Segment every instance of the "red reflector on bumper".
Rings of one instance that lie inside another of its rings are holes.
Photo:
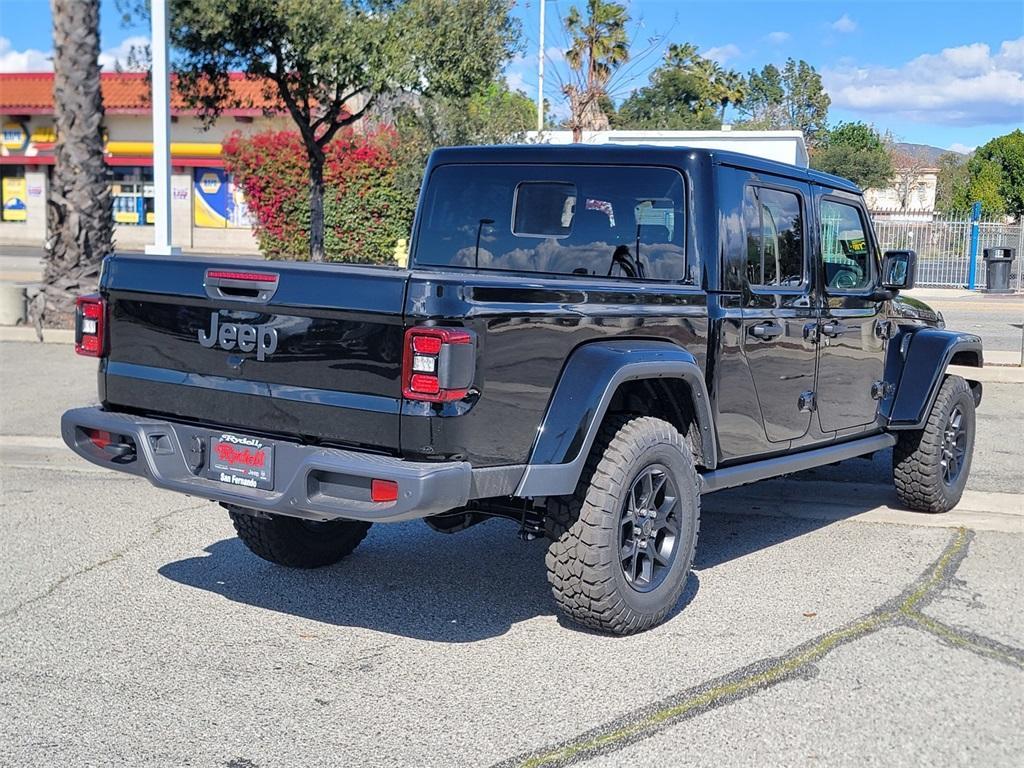
[[[112,443],[112,436],[110,432],[106,431],[86,429],[85,431],[92,443],[98,448],[102,450]]]
[[[388,480],[374,479],[371,482],[371,500],[376,503],[393,502],[398,500],[399,492],[399,487],[397,482]]]

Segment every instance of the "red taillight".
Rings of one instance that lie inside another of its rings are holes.
[[[99,357],[105,355],[105,329],[106,307],[104,299],[97,295],[79,296],[76,302],[75,344],[75,353],[86,356]]]
[[[447,402],[465,398],[472,383],[475,364],[475,356],[472,333],[463,329],[434,327],[415,327],[407,330],[405,337],[405,351],[403,363],[403,393],[405,398],[433,402]]]
[[[444,342],[441,337],[418,334],[412,337],[412,343],[413,351],[419,353],[432,355],[436,355],[440,353]]]
[[[378,503],[392,502],[397,501],[399,494],[399,487],[397,482],[388,480],[374,479],[371,482],[371,501]]]

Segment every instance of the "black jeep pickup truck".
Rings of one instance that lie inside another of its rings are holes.
[[[70,410],[62,419],[63,440],[93,463],[144,477],[155,485],[221,503],[249,549],[271,562],[305,569],[334,563],[355,549],[373,523],[420,519],[448,534],[495,515],[515,519],[525,536],[548,535],[547,574],[558,606],[577,622],[616,634],[643,630],[662,621],[678,602],[696,549],[701,494],[891,448],[898,499],[917,511],[944,512],[958,503],[970,469],[980,384],[947,373],[947,365],[982,366],[981,339],[945,329],[941,316],[897,292],[913,285],[916,255],[910,251],[879,252],[860,190],[842,178],[732,153],[681,148],[508,146],[441,149],[431,157],[415,221],[409,268],[116,255],[105,260],[99,293],[79,299],[76,351],[99,358],[99,407]]]

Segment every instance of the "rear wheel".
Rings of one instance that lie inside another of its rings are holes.
[[[947,376],[943,382],[923,429],[898,432],[898,440],[893,452],[894,480],[899,501],[911,509],[934,513],[946,512],[959,502],[969,476],[975,433],[975,402],[969,386],[965,380],[957,376]]]
[[[365,522],[341,520],[320,522],[254,511],[231,505],[226,506],[238,536],[253,553],[266,560],[279,565],[296,568],[309,569],[334,564],[352,552],[365,537],[371,525]]]
[[[669,423],[650,417],[619,417],[604,425],[574,498],[582,499],[576,520],[559,520],[561,532],[553,527],[548,530],[558,536],[549,547],[546,562],[553,595],[560,609],[575,621],[592,628],[619,634],[632,634],[659,624],[678,603],[692,563],[698,534],[700,501],[697,475],[692,456],[682,436]],[[577,505],[568,500],[555,508],[575,511]]]

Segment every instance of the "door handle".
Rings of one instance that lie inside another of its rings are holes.
[[[782,327],[774,323],[762,323],[754,325],[750,329],[750,334],[757,338],[765,340],[771,339],[782,335],[784,331]]]
[[[837,321],[825,322],[821,327],[821,332],[826,336],[833,338],[835,338],[843,334],[849,330],[848,327]]]

